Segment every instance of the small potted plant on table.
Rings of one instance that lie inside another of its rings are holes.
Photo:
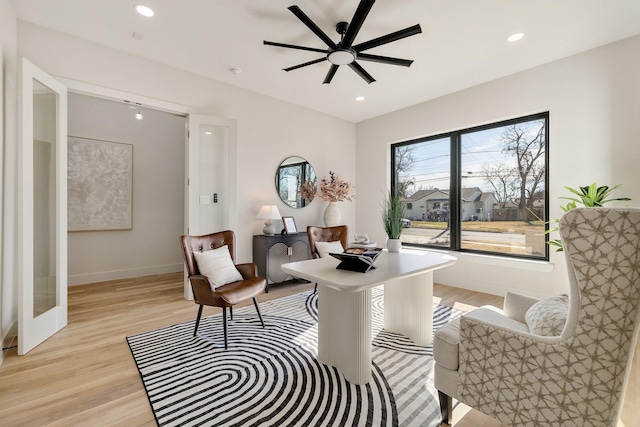
[[[385,231],[388,237],[387,244],[387,249],[391,252],[399,252],[402,244],[400,239],[403,229],[403,221],[405,210],[404,204],[400,201],[400,194],[389,191],[387,198],[384,203],[382,218]]]

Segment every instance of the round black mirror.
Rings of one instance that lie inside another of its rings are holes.
[[[295,208],[302,208],[310,204],[315,196],[317,189],[317,180],[315,171],[309,162],[303,158],[296,156],[292,156],[287,158],[281,163],[276,172],[275,181],[276,191],[283,202],[288,206]]]

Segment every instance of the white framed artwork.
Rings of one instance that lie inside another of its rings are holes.
[[[73,136],[68,136],[68,231],[124,230],[132,228],[132,189],[133,145],[129,144],[85,138]]]
[[[282,219],[284,227],[286,234],[297,234],[297,229],[294,218],[293,216],[283,216]]]

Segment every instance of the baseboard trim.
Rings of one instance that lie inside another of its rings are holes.
[[[484,282],[477,278],[473,281],[469,281],[468,279],[461,279],[457,274],[448,274],[446,269],[442,269],[434,272],[434,282],[445,285],[477,292],[504,297],[507,291],[515,292],[541,299],[551,296],[551,294],[545,293],[530,289],[522,289],[514,287],[509,287],[494,283]]]
[[[83,284],[99,282],[138,277],[159,274],[178,272],[183,271],[183,263],[178,264],[173,264],[157,266],[153,266],[130,269],[109,271],[75,275],[68,275],[68,284],[70,286]]]
[[[2,350],[0,353],[0,364],[1,364],[7,352],[9,347],[14,346],[12,345],[17,345],[17,341],[18,327],[17,321],[13,321],[10,327],[3,331],[2,340],[2,348],[7,350]]]

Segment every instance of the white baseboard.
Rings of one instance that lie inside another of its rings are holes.
[[[506,289],[499,285],[488,283],[482,283],[478,280],[470,281],[462,279],[454,274],[447,274],[444,270],[445,269],[434,272],[434,282],[457,288],[465,289],[488,294],[500,296],[504,296],[506,292]]]
[[[508,287],[503,285],[490,282],[483,281],[478,278],[471,280],[467,278],[460,278],[459,275],[447,273],[446,269],[434,271],[434,282],[458,288],[494,295],[504,297],[508,291],[516,292],[539,299],[545,298],[551,296],[552,294],[545,293],[530,289],[519,289],[512,286]]]
[[[84,274],[74,275],[68,275],[68,286],[99,282],[121,279],[168,273],[183,271],[183,263],[179,264],[174,264],[136,268],[132,269],[109,271]]]
[[[3,349],[16,345],[17,341],[18,327],[17,321],[13,321],[11,326],[2,332],[2,338],[1,340]],[[0,352],[0,364],[1,364],[8,349]]]

